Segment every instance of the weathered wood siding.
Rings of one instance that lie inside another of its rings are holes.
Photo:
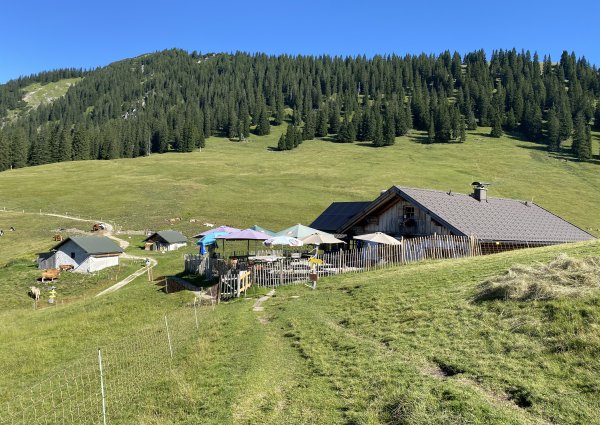
[[[370,233],[380,231],[392,235],[412,236],[445,235],[451,235],[451,231],[437,223],[423,210],[405,200],[398,198],[398,200],[392,204],[385,210],[369,217],[358,226],[354,230],[355,235]],[[403,226],[404,218],[404,206],[409,206],[414,207],[414,218],[416,226],[408,228]]]
[[[38,269],[58,268],[62,265],[71,265],[75,268],[72,271],[86,273],[97,271],[107,267],[111,267],[119,264],[119,255],[104,256],[98,257],[91,256],[78,245],[71,241],[68,241],[55,253],[46,259],[38,258]]]

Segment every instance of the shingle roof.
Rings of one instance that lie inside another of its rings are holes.
[[[531,202],[511,199],[487,197],[487,202],[481,202],[469,195],[457,193],[449,193],[441,191],[394,186],[374,201],[365,211],[372,211],[380,204],[389,199],[390,195],[397,195],[423,209],[435,220],[447,227],[456,234],[473,235],[481,240],[502,241],[521,241],[550,243],[572,242],[596,239],[592,235],[539,206]],[[342,226],[347,229],[356,220],[351,220]]]
[[[70,240],[82,248],[86,252],[89,254],[95,255],[113,253],[121,253],[124,251],[109,238],[104,236],[100,237],[94,236],[71,236],[54,247],[56,250]]]
[[[146,241],[152,239],[156,235],[163,239],[167,244],[183,243],[187,242],[187,238],[181,233],[177,231],[171,230],[164,230],[155,233],[144,240]]]
[[[314,220],[310,227],[327,232],[334,232],[353,217],[372,203],[370,202],[334,202]]]

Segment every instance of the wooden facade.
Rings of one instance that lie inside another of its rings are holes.
[[[397,196],[396,196],[388,202],[382,205],[350,229],[352,235],[358,235],[376,232],[381,232],[398,237],[411,237],[437,235],[452,235],[452,232],[441,224],[436,222],[427,212],[415,205]]]

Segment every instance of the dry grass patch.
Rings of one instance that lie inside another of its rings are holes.
[[[581,297],[600,287],[600,257],[572,258],[565,254],[561,254],[547,264],[536,264],[529,266],[517,264],[513,266],[501,275],[493,277],[484,281],[479,285],[475,301],[493,300],[497,299],[508,300],[526,301]]]

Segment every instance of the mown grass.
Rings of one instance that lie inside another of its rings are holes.
[[[597,163],[582,163],[545,152],[543,146],[505,136],[499,139],[486,138],[487,128],[470,133],[465,144],[421,144],[422,135],[416,132],[411,136],[398,138],[394,146],[378,149],[358,144],[339,144],[321,140],[307,141],[294,151],[272,152],[267,148],[275,146],[284,127],[273,127],[272,135],[262,137],[253,136],[250,142],[238,143],[219,138],[210,138],[204,151],[185,154],[170,153],[143,158],[106,161],[61,163],[8,171],[0,173],[0,197],[7,207],[38,211],[70,212],[114,221],[125,228],[141,229],[173,227],[190,235],[204,229],[203,222],[247,226],[257,223],[276,231],[298,222],[308,224],[333,201],[372,200],[393,184],[468,193],[473,180],[493,181],[489,196],[512,197],[534,201],[580,226],[599,234],[600,205],[596,200],[600,192],[600,176]],[[28,196],[14,197],[15,186]],[[168,223],[168,218],[182,217],[182,222]],[[68,189],[76,180],[78,189]],[[192,218],[198,219],[198,223],[189,223]]]

